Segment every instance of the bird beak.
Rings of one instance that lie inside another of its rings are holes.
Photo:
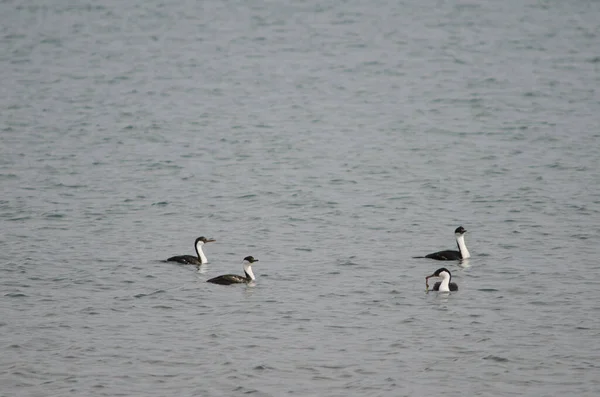
[[[429,275],[431,276],[427,276],[425,282],[426,280],[426,289],[428,292],[429,288],[428,279],[434,275]]]
[[[213,239],[207,239],[206,243],[207,242],[214,242],[217,240]]]

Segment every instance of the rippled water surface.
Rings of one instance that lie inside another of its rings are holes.
[[[449,396],[597,396],[600,392],[600,314],[598,289],[600,242],[600,3],[587,1],[374,2],[254,1],[38,2],[0,1],[0,187],[0,347],[1,396],[233,396],[419,396],[444,393]],[[473,256],[467,263],[443,263],[411,257],[454,247],[453,230],[460,225],[468,229],[466,241]],[[255,285],[218,286],[204,282],[223,273],[242,273],[241,259],[249,254],[257,257]],[[204,249],[211,263],[198,269],[162,262],[168,256],[194,253],[193,240],[201,235],[217,239]],[[443,264],[450,269],[461,290],[451,294],[425,293],[424,277]]]

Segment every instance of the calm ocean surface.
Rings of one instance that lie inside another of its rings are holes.
[[[428,396],[598,396],[600,392],[600,131],[600,2],[591,1],[280,1],[22,1],[0,0],[0,396]],[[472,258],[465,264],[411,258],[455,246],[453,230],[464,225]],[[258,257],[256,286],[206,284],[206,279],[225,273],[242,273],[241,259],[249,254]],[[218,240],[205,248],[210,263],[199,270],[161,261],[175,254],[194,254],[193,239],[202,235]],[[424,277],[443,265],[450,269],[461,290],[451,294],[425,293]]]

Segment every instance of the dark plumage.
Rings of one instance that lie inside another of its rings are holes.
[[[197,256],[186,255],[174,256],[167,259],[167,261],[177,262],[183,264],[201,265],[206,262],[206,256],[203,254],[202,247],[205,243],[217,241],[213,239],[208,239],[203,236],[196,238],[194,245],[195,251],[196,249]]]
[[[464,244],[464,235],[467,231],[461,226],[455,229],[455,236],[457,241],[458,251],[452,250],[446,250],[433,253],[427,255],[423,257],[413,257],[416,258],[427,258],[437,260],[460,260],[465,259],[470,257],[470,255]],[[461,250],[461,241],[464,247]],[[465,250],[464,255],[462,250]]]
[[[441,251],[434,253],[429,254],[424,257],[426,258],[438,260],[459,260],[463,259],[459,251],[449,250],[444,250],[446,251]]]
[[[238,275],[229,274],[227,275],[223,275],[207,280],[207,282],[222,285],[228,285],[242,283],[247,283],[253,280],[247,275],[247,273],[245,277]]]
[[[450,291],[458,291],[458,286],[457,284],[452,282],[452,283],[449,284],[449,287]],[[434,291],[439,291],[439,288],[441,284],[439,281],[435,283],[432,289]]]
[[[177,262],[181,264],[201,265],[202,263],[201,259],[198,257],[193,256],[189,255],[182,255],[178,256],[174,256],[170,258],[167,259],[167,261],[172,262]]]
[[[227,285],[243,283],[249,283],[255,280],[255,277],[252,271],[251,266],[253,263],[259,261],[251,256],[248,256],[244,258],[243,264],[245,276],[236,275],[230,274],[223,275],[207,280],[207,282],[217,284],[223,285]]]

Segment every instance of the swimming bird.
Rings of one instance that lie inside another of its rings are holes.
[[[223,285],[227,285],[241,283],[249,283],[256,280],[252,270],[251,265],[259,260],[252,257],[254,256],[246,256],[243,261],[243,265],[245,276],[233,275],[231,274],[223,275],[207,280],[207,282],[212,283]]]
[[[425,256],[413,257],[416,258],[428,258],[438,260],[460,260],[470,258],[470,254],[466,246],[465,242],[465,238],[464,234],[468,231],[461,226],[459,226],[455,231],[455,236],[457,244],[459,251],[449,250],[441,251],[429,254]]]
[[[174,256],[167,259],[167,261],[172,261],[184,264],[202,265],[208,262],[207,258],[203,252],[202,247],[205,243],[217,241],[213,239],[208,239],[203,236],[196,239],[194,244],[197,256],[186,255]]]
[[[432,290],[441,292],[458,291],[458,285],[451,281],[451,275],[450,271],[445,268],[440,268],[429,276],[426,277],[426,284],[427,290],[429,286],[428,283],[428,279],[432,277],[439,277],[443,279],[440,283],[439,281],[435,283]]]

